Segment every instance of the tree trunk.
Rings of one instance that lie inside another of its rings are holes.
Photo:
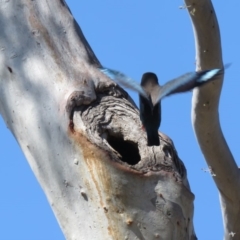
[[[194,88],[192,102],[192,119],[193,125],[198,142],[210,169],[214,180],[219,191],[220,195],[221,206],[224,224],[225,240],[232,239],[240,239],[240,213],[239,209],[240,195],[240,181],[239,170],[230,150],[223,135],[220,124],[218,111],[219,101],[224,76],[220,76],[222,79],[205,85],[201,88]],[[203,0],[198,2],[190,0],[185,0],[186,5],[190,14],[193,25],[195,38],[196,54],[196,70],[202,70],[223,67],[220,34],[219,28],[215,12],[212,4],[210,0]]]
[[[0,112],[7,126],[15,136],[33,171],[44,191],[67,240],[68,239],[112,239],[116,240],[129,239],[178,239],[196,239],[193,226],[193,204],[194,196],[191,192],[187,179],[185,167],[179,158],[172,142],[167,136],[160,134],[161,147],[147,147],[146,134],[141,128],[138,110],[126,92],[101,73],[98,69],[101,65],[92,51],[64,1],[56,0],[47,1],[43,0],[2,1],[0,20],[0,45],[1,50],[0,59]],[[202,67],[221,67],[221,60],[215,65],[205,65]],[[201,96],[194,94],[195,98],[202,101]],[[200,91],[213,91],[207,87]],[[201,109],[196,109],[196,114],[201,113]],[[207,139],[206,135],[204,130],[203,138]]]

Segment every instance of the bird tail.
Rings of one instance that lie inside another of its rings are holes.
[[[159,146],[160,144],[159,136],[158,135],[158,131],[149,129],[147,129],[147,136],[148,146]]]

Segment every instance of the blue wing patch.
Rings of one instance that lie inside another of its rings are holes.
[[[100,71],[110,78],[114,81],[118,83],[124,87],[127,88],[131,89],[138,92],[139,94],[148,99],[148,96],[144,89],[141,86],[141,85],[134,80],[128,77],[124,74],[118,71],[112,69],[106,68],[102,67],[104,68],[100,68]]]
[[[204,85],[206,83],[215,79],[216,76],[223,73],[224,69],[210,69],[212,70],[208,70],[199,72],[193,72],[187,73],[175,79],[171,80],[162,86],[158,96],[156,99],[156,102],[159,101],[163,98],[172,94],[176,93],[180,93],[184,92],[189,91],[198,86]]]
[[[214,77],[222,71],[222,69],[211,69],[213,70],[209,70],[207,71],[203,74],[197,79],[197,82],[204,82],[209,80]]]

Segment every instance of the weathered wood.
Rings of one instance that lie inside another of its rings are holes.
[[[127,94],[98,70],[100,64],[87,42],[64,1],[56,0],[41,0],[1,1],[0,12],[0,45],[0,112],[6,124],[16,138],[45,193],[59,223],[67,239],[141,239],[195,239],[193,224],[193,204],[194,196],[191,192],[187,181],[186,170],[178,156],[171,141],[167,136],[160,134],[161,146],[150,148],[146,147],[146,134],[141,128],[138,111]]]
[[[222,78],[214,82],[210,83],[199,89],[194,89],[192,101],[192,121],[197,139],[208,165],[212,172],[213,178],[219,190],[220,194],[221,205],[224,222],[225,240],[229,239],[233,239],[232,233],[235,233],[234,239],[239,239],[240,233],[240,214],[239,210],[240,192],[240,180],[239,171],[235,161],[222,133],[219,117],[218,109],[223,79],[223,76],[219,76]],[[220,33],[217,18],[212,4],[210,0],[195,1],[189,0],[185,0],[186,5],[192,21],[195,39],[196,55],[196,70],[203,70],[213,68],[223,68]]]

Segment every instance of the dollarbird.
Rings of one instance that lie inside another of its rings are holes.
[[[172,94],[186,92],[191,90],[196,87],[201,86],[210,81],[214,80],[216,76],[223,73],[224,69],[214,69],[197,72],[190,72],[183,75],[179,77],[169,81],[162,86],[159,85],[157,75],[151,72],[144,73],[141,80],[141,84],[138,83],[124,74],[118,71],[112,69],[106,68],[100,68],[101,73],[102,72],[110,78],[124,87],[131,89],[139,93],[140,117],[143,126],[146,131],[147,135],[148,146],[159,146],[160,144],[158,133],[161,121],[161,99]]]

